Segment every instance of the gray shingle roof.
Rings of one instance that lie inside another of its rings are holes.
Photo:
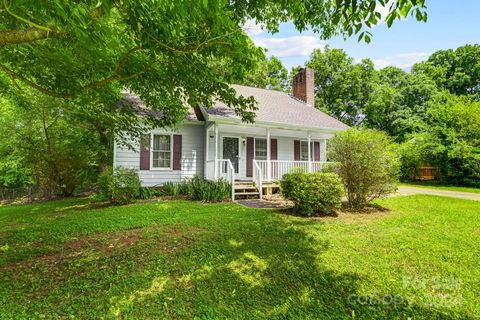
[[[258,110],[256,112],[256,117],[255,121],[262,122],[300,126],[305,127],[340,130],[348,129],[348,126],[334,118],[315,108],[285,93],[279,91],[263,89],[238,85],[231,85],[236,90],[237,94],[246,97],[253,96],[257,103]],[[207,115],[224,117],[230,119],[241,119],[229,108],[224,104],[219,101],[214,108],[206,109]]]
[[[119,103],[120,108],[125,105],[129,105],[137,108],[139,115],[152,115],[160,118],[163,117],[163,113],[159,111],[152,111],[147,108],[145,104],[140,97],[127,91],[123,91],[123,99]],[[184,120],[189,121],[204,121],[202,113],[198,107],[189,108],[188,114],[184,118]]]

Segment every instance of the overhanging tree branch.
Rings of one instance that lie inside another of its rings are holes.
[[[176,48],[164,43],[154,36],[148,32],[147,34],[154,42],[163,48],[173,52],[183,54],[194,53],[214,45],[223,45],[227,46],[232,44],[231,43],[222,41],[216,41],[222,38],[225,38],[237,32],[239,31],[235,31],[215,37],[206,40],[196,45],[189,47],[180,48]]]
[[[6,30],[0,31],[0,46],[11,44],[16,44],[27,43],[66,35],[68,33],[60,28],[50,27],[45,27],[37,24],[31,21],[21,17],[12,12],[9,8],[9,4],[4,0],[4,6],[6,11],[11,15],[17,19],[30,25],[31,27],[23,29]],[[91,11],[89,14],[92,20],[96,20],[105,14],[105,10],[101,5]],[[113,6],[115,6],[117,2],[113,2]]]
[[[26,78],[21,75],[14,72],[5,66],[0,64],[0,70],[7,74],[12,80],[15,83],[16,80],[19,80],[25,83],[38,91],[50,96],[68,99],[69,98],[73,98],[73,96],[71,95],[59,93],[48,89],[38,85],[32,81]]]
[[[51,30],[49,31],[32,27],[31,28],[14,30],[6,30],[0,32],[0,46],[11,44],[18,44],[31,42],[61,36],[67,33],[57,30]]]
[[[81,86],[84,89],[91,89],[100,88],[115,80],[129,80],[140,76],[152,68],[154,64],[159,61],[152,61],[146,64],[144,68],[131,74],[125,75],[121,75],[121,71],[127,59],[132,53],[142,49],[142,47],[138,46],[130,49],[123,55],[116,64],[113,73],[109,76],[101,80],[87,83]],[[53,97],[68,99],[74,98],[76,94],[66,94],[53,91],[43,87],[15,72],[5,66],[0,64],[0,71],[2,71],[9,76],[14,84],[18,86],[16,82],[18,80],[24,83],[40,92]]]
[[[22,17],[10,10],[10,2],[9,4],[8,0],[3,0],[4,7],[8,14],[9,14],[13,17],[34,27],[35,28],[48,32],[49,32],[53,31],[49,28],[38,24],[32,21]]]

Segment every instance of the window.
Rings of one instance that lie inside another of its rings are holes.
[[[255,159],[258,160],[267,160],[267,140],[265,139],[259,138],[255,138]]]
[[[301,157],[301,161],[308,161],[308,141],[301,141],[300,152]],[[315,143],[311,142],[311,151],[310,149],[311,158],[312,162],[315,158],[314,155],[314,144]]]
[[[171,157],[172,153],[171,148],[171,135],[163,135],[153,134],[152,161],[152,168],[166,168],[171,169]]]

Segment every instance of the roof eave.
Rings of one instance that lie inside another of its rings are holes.
[[[228,124],[234,124],[253,125],[258,124],[266,128],[275,128],[279,129],[286,128],[295,130],[300,131],[313,131],[323,133],[335,133],[343,131],[349,128],[342,129],[338,128],[320,127],[313,127],[301,125],[288,124],[282,123],[262,121],[256,121],[252,124],[245,123],[241,119],[227,118],[226,117],[209,115],[207,120],[219,123]]]

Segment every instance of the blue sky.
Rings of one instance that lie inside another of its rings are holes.
[[[480,0],[426,0],[428,19],[427,23],[417,22],[412,16],[400,21],[396,21],[390,29],[384,23],[371,29],[373,36],[372,42],[368,44],[358,42],[355,36],[345,41],[339,37],[324,41],[320,40],[311,32],[299,33],[290,22],[281,25],[280,32],[273,35],[261,30],[261,27],[251,23],[244,26],[247,32],[257,45],[268,48],[269,52],[280,58],[288,69],[297,65],[303,65],[314,48],[322,48],[327,44],[334,48],[342,48],[351,56],[357,59],[368,58],[372,59],[377,68],[393,65],[408,70],[414,63],[425,59],[436,50],[454,48],[466,44],[480,43]]]

